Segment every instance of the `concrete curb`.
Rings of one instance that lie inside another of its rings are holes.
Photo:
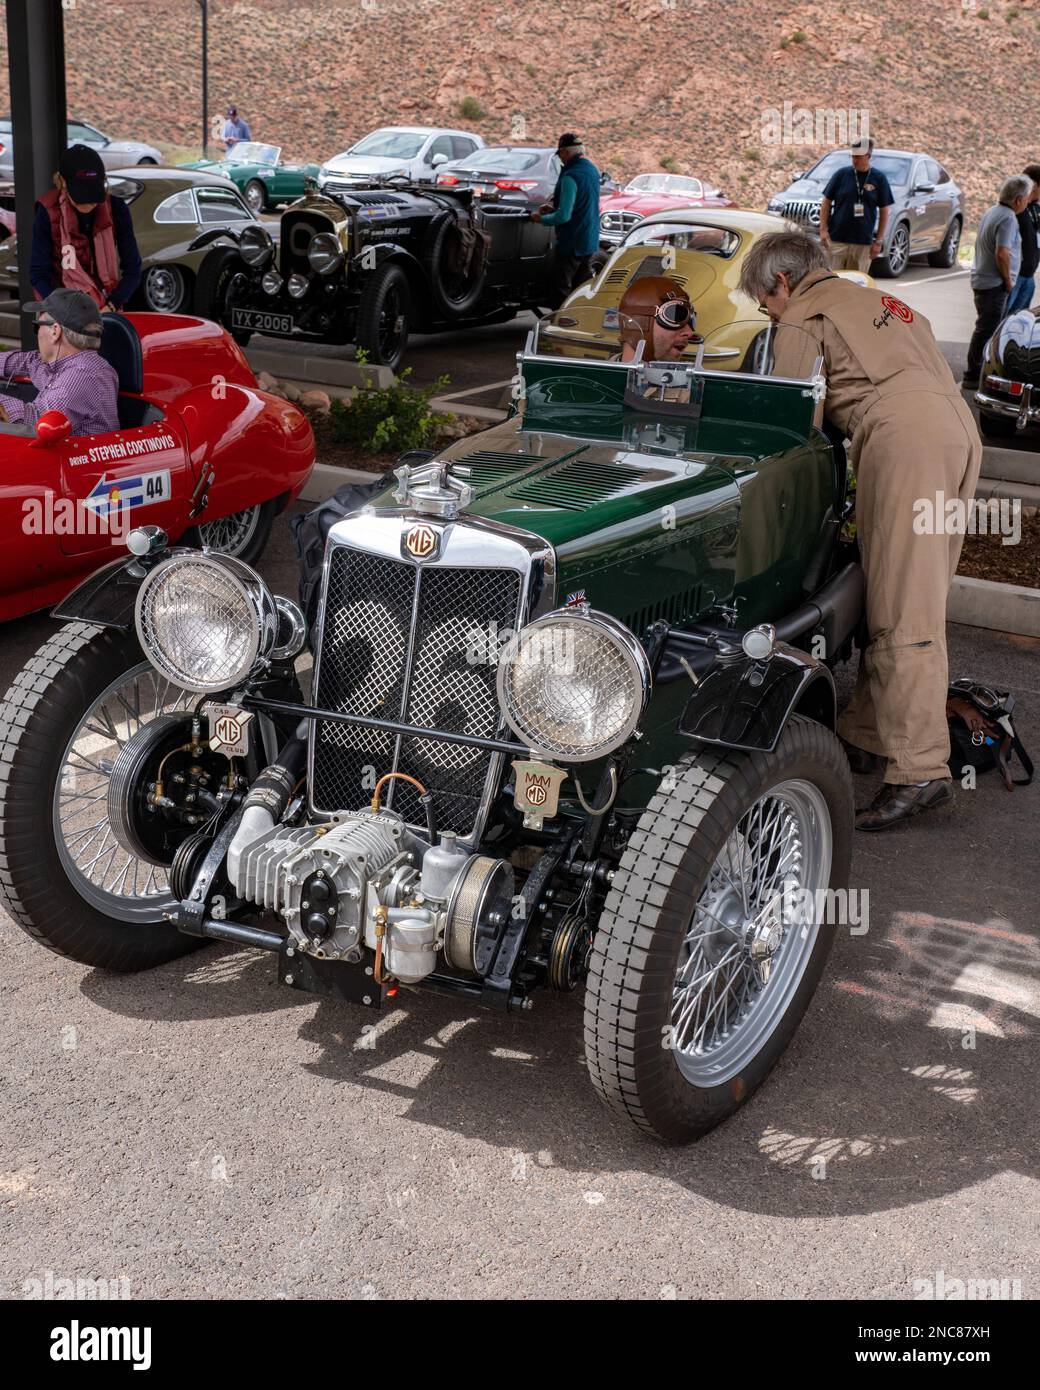
[[[1040,507],[1040,485],[1032,485],[988,477],[980,477],[977,483],[975,495],[977,499],[1003,498],[1012,499],[1019,499],[1024,507]]]
[[[1013,450],[984,444],[982,467],[985,478],[1023,484],[1040,488],[1040,453],[1022,450]]]
[[[316,503],[324,501],[334,494],[339,487],[347,483],[371,483],[386,476],[388,482],[393,479],[391,475],[316,463],[308,480],[301,494],[301,500]]]
[[[247,347],[244,352],[256,375],[265,370],[273,377],[316,385],[330,385],[342,387],[361,387],[368,379],[376,388],[384,389],[394,385],[394,373],[384,366],[362,366],[355,362],[336,358],[326,358],[262,347]]]
[[[948,598],[947,621],[1003,632],[1040,638],[1040,590],[959,575],[954,577]]]

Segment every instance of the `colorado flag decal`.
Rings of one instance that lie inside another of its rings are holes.
[[[105,475],[100,479],[82,504],[100,516],[106,516],[124,509],[145,506],[169,500],[171,495],[169,470],[159,470],[136,476],[110,479]]]

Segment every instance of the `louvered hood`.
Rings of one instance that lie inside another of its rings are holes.
[[[467,512],[540,535],[555,546],[589,536],[602,529],[657,514],[669,504],[687,506],[693,497],[735,495],[734,472],[740,461],[712,455],[654,453],[560,435],[523,430],[514,418],[474,438],[460,441],[442,454],[466,470],[476,495]]]

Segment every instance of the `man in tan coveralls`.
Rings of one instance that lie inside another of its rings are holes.
[[[892,296],[842,280],[829,269],[825,251],[813,237],[794,231],[771,233],[755,244],[744,262],[740,286],[772,319],[804,329],[817,343],[826,363],[828,419],[851,441],[850,460],[857,477],[856,510],[858,540],[865,577],[869,645],[862,656],[854,696],[837,724],[854,772],[868,772],[886,758],[885,784],[871,806],[856,815],[857,829],[880,830],[953,798],[948,762],[950,750],[945,710],[948,680],[945,628],[947,593],[958,562],[964,534],[947,532],[944,507],[935,503],[937,493],[970,509],[981,462],[981,445],[974,422],[925,318]],[[915,503],[925,498],[935,514],[929,534],[915,531]]]

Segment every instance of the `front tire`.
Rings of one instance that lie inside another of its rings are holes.
[[[847,886],[853,827],[852,779],[839,741],[828,729],[794,715],[773,754],[706,750],[685,757],[672,774],[672,790],[659,789],[637,825],[617,871],[594,937],[585,1003],[585,1050],[592,1083],[609,1106],[661,1141],[687,1142],[714,1128],[757,1089],[788,1044],[814,992],[833,942],[833,928],[819,923],[817,891]]]
[[[404,270],[392,264],[384,264],[371,272],[364,286],[357,314],[356,345],[365,351],[371,365],[384,365],[397,372],[407,347],[410,313],[410,288]]]
[[[250,330],[234,330],[230,326],[229,300],[236,277],[248,275],[246,264],[234,247],[220,246],[210,251],[198,271],[195,294],[195,312],[198,316],[210,319],[225,328],[237,343],[245,347],[252,335]]]
[[[888,252],[874,263],[873,274],[880,278],[899,278],[907,268],[910,257],[910,244],[909,229],[905,223],[900,223],[894,230],[889,246]]]
[[[174,903],[165,868],[129,855],[113,834],[106,807],[112,769],[119,752],[139,728],[163,714],[188,711],[197,698],[164,682],[144,660],[135,635],[71,622],[55,633],[23,668],[0,706],[0,729],[6,730],[0,749],[0,899],[17,925],[48,949],[91,966],[125,973],[150,968],[185,954],[205,943],[177,932],[161,915]]]

